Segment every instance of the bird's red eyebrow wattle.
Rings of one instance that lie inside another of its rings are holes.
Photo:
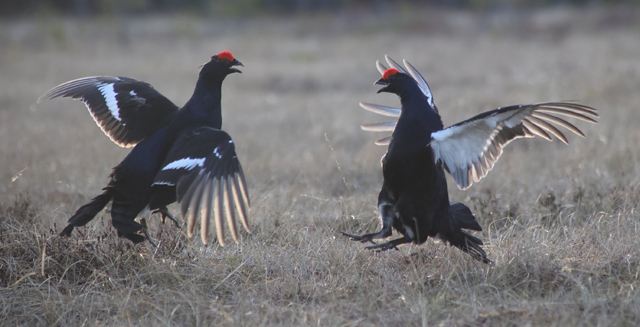
[[[395,68],[389,68],[384,72],[382,77],[384,81],[385,80],[386,80],[390,77],[396,74],[397,73],[399,73],[399,70]]]
[[[230,51],[226,50],[225,50],[223,51],[222,51],[217,55],[219,59],[225,59],[231,62],[232,61],[234,60],[234,57]]]

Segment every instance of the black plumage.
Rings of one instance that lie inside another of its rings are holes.
[[[190,210],[188,218],[189,232],[191,237],[199,211],[203,222],[202,240],[207,242],[209,220],[213,215],[217,221],[225,217],[232,235],[237,242],[237,233],[234,222],[236,211],[244,227],[248,231],[247,215],[249,200],[243,173],[230,136],[221,130],[221,87],[226,75],[241,72],[233,66],[244,66],[228,51],[222,51],[201,67],[193,95],[183,107],[179,108],[147,83],[126,77],[87,77],[62,84],[45,93],[39,100],[66,97],[83,100],[100,129],[117,144],[124,147],[134,147],[121,163],[114,168],[104,192],[82,207],[70,218],[68,225],[60,234],[68,237],[75,227],[83,226],[93,219],[98,212],[106,206],[110,209],[113,225],[119,235],[136,243],[143,241],[144,237],[138,233],[145,225],[134,221],[139,215],[142,219],[155,210],[175,221],[166,206],[177,200],[181,205],[183,216]],[[224,246],[223,231],[217,230],[219,241]],[[213,208],[211,203],[224,203],[221,207]],[[218,185],[230,185],[222,189]],[[200,204],[206,194],[207,199]],[[224,180],[225,184],[215,182]]]
[[[393,131],[392,136],[375,142],[381,145],[389,144],[388,150],[381,160],[384,182],[378,198],[378,204],[382,221],[382,230],[376,233],[361,235],[343,234],[355,240],[374,243],[369,249],[387,250],[409,242],[421,244],[429,237],[438,238],[470,254],[474,258],[485,263],[491,263],[482,247],[483,241],[463,230],[482,230],[469,208],[463,204],[449,202],[445,174],[445,170],[451,174],[459,188],[465,189],[481,179],[491,170],[501,154],[504,146],[516,138],[540,136],[551,141],[551,134],[564,142],[568,142],[564,134],[549,122],[555,123],[583,137],[581,130],[556,115],[563,115],[595,123],[598,115],[595,109],[574,103],[556,102],[511,106],[486,112],[457,124],[444,128],[429,87],[424,79],[415,68],[405,61],[406,71],[387,56],[387,61],[392,68],[388,69],[378,62],[378,68],[384,76],[374,84],[385,86],[377,92],[389,92],[400,96],[401,108],[360,103],[363,108],[387,116],[398,117],[398,121],[363,125],[365,131]],[[372,240],[392,236],[392,229],[397,230],[403,237],[377,245]]]
[[[236,213],[245,229],[249,230],[247,219],[249,200],[243,171],[239,161],[236,156],[233,142],[231,138],[226,132],[212,128],[202,126],[189,128],[183,131],[166,157],[161,169],[156,175],[151,189],[150,210],[158,210],[177,200],[181,205],[182,216],[188,219],[188,235],[192,236],[195,227],[196,217],[201,209],[201,236],[204,242],[208,240],[209,220],[213,217],[217,233],[218,243],[225,245],[223,229],[226,220],[233,239],[238,242],[237,229],[235,223]]]

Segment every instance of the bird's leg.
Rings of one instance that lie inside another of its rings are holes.
[[[366,249],[377,250],[374,252],[381,252],[386,251],[391,249],[395,249],[398,250],[397,246],[403,244],[409,243],[413,241],[413,238],[410,237],[405,235],[404,237],[390,241],[386,243],[380,244],[375,245],[366,247]]]
[[[383,202],[379,206],[380,211],[383,225],[382,230],[376,233],[361,235],[355,235],[349,234],[342,232],[343,235],[348,237],[355,241],[359,241],[363,243],[370,242],[375,245],[376,243],[372,240],[375,239],[385,238],[392,235],[392,231],[393,221],[396,217],[396,213],[391,204],[387,202]]]
[[[156,248],[158,248],[158,246],[153,240],[151,237],[150,232],[149,234],[146,222],[146,219],[142,218],[141,220],[140,218],[140,223],[142,226],[142,231],[143,233],[146,237],[149,242]]]
[[[162,207],[152,213],[156,214],[154,213],[160,213],[162,216],[162,224],[166,223],[165,222],[165,219],[168,218],[173,221],[178,229],[182,227],[180,225],[179,223],[172,214],[168,211],[167,207]]]

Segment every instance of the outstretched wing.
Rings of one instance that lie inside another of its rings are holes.
[[[423,77],[410,63],[403,59],[403,61],[405,68],[401,67],[400,65],[387,55],[384,56],[389,66],[397,69],[401,72],[410,75],[416,82],[430,105],[437,113],[438,110],[434,103],[432,93],[426,81]],[[398,108],[361,102],[359,105],[364,109],[381,115],[395,118],[399,117],[401,110],[402,109]],[[392,132],[394,129],[397,121],[389,121],[387,122],[367,124],[361,125],[361,128],[366,131],[377,132]],[[386,146],[390,143],[391,137],[386,137],[375,142],[376,145]],[[377,60],[376,67],[382,75],[387,68]]]
[[[174,186],[177,200],[181,207],[182,216],[187,220],[188,234],[191,237],[195,228],[197,218],[200,213],[201,229],[201,238],[205,244],[208,240],[209,223],[212,217],[215,224],[218,240],[221,245],[225,245],[223,225],[226,219],[233,239],[238,242],[235,218],[236,214],[246,230],[250,232],[247,220],[247,213],[250,207],[246,184],[243,171],[235,152],[235,148],[232,139],[226,132],[208,127],[197,127],[183,131],[172,147],[165,160],[152,185],[152,193],[154,186]]]
[[[596,109],[579,104],[562,102],[549,102],[535,104],[504,107],[483,113],[472,118],[431,134],[430,145],[434,153],[436,162],[441,161],[460,189],[465,189],[477,182],[487,175],[499,158],[505,146],[514,139],[521,138],[531,138],[537,135],[551,141],[552,135],[567,144],[567,140],[563,133],[551,123],[561,126],[582,137],[585,135],[576,127],[557,115],[575,118],[596,124],[598,115]]]
[[[107,136],[115,143],[122,147],[132,147],[161,127],[169,123],[177,112],[178,107],[148,84],[135,79],[124,77],[116,77],[100,76],[98,77],[88,77],[70,81],[53,88],[40,97],[38,101],[60,97],[67,97],[83,101],[98,125]]]

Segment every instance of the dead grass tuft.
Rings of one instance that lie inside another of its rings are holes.
[[[0,78],[0,228],[0,325],[110,326],[114,325],[389,326],[634,326],[640,319],[640,249],[638,207],[640,196],[638,91],[640,46],[636,25],[624,24],[600,30],[581,14],[562,11],[560,16],[580,23],[579,28],[547,27],[533,15],[534,28],[502,29],[496,16],[439,12],[446,28],[439,30],[432,22],[398,25],[396,30],[382,30],[369,17],[337,18],[331,29],[313,19],[268,19],[234,23],[233,33],[221,32],[224,24],[180,18],[142,18],[130,21],[14,21],[1,23]],[[182,231],[154,216],[148,223],[159,249],[118,239],[107,215],[101,215],[67,239],[56,236],[70,215],[105,186],[110,169],[127,154],[104,137],[80,103],[58,100],[35,105],[36,98],[48,89],[67,80],[92,75],[125,75],[145,80],[180,106],[190,96],[199,64],[222,49],[230,49],[246,66],[242,75],[228,77],[223,90],[224,127],[233,137],[250,185],[253,235],[241,234],[241,243],[222,247],[187,238]],[[446,125],[502,105],[573,99],[600,109],[601,119],[597,127],[578,123],[588,138],[571,138],[569,146],[531,139],[511,144],[489,177],[463,193],[451,185],[450,198],[468,204],[485,230],[478,234],[495,266],[480,265],[455,248],[432,242],[375,255],[341,236],[339,232],[364,233],[379,229],[375,200],[381,183],[379,159],[385,150],[372,144],[380,136],[363,133],[357,126],[377,119],[358,108],[357,101],[397,105],[397,98],[376,95],[371,83],[380,76],[372,65],[387,53],[397,60],[406,58],[428,78]],[[174,30],[186,19],[193,27],[188,37]],[[45,33],[53,24],[56,34]],[[128,35],[125,43],[117,35]]]

